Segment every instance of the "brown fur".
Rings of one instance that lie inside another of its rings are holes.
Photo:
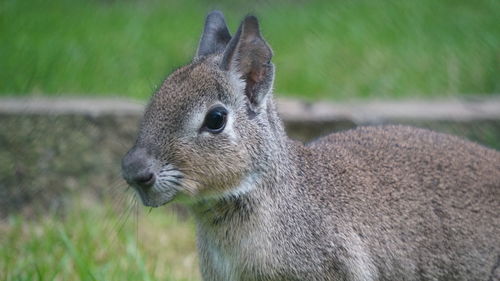
[[[258,23],[254,17],[247,17],[229,43],[222,14],[217,12],[209,15],[197,56],[193,62],[171,74],[153,97],[145,113],[137,143],[124,160],[124,176],[129,179],[139,167],[155,174],[156,182],[152,187],[136,188],[145,205],[158,206],[182,197],[196,218],[201,270],[204,280],[222,281],[365,280],[497,280],[500,254],[500,152],[451,136],[420,129],[399,126],[367,127],[330,135],[306,145],[288,139],[276,111],[271,91],[274,69],[269,60],[272,53],[258,31]],[[221,134],[213,134],[200,131],[206,111],[218,103],[228,109],[228,124]]]

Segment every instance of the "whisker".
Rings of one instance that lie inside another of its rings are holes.
[[[128,203],[125,209],[126,210],[122,210],[117,219],[112,224],[107,226],[107,231],[105,232],[115,232],[116,235],[120,232],[118,230],[116,233],[115,230],[121,228],[118,226],[127,221],[126,220],[127,218],[132,209],[132,205],[134,198],[133,194],[128,195],[130,196],[124,196],[125,199],[120,200],[123,202],[124,201],[126,202],[128,199],[129,205]],[[110,213],[116,211],[111,209],[107,215],[110,215]]]
[[[108,199],[112,199],[111,203],[104,213],[104,221],[106,221],[106,224],[104,226],[106,232],[111,232],[114,227],[117,214],[117,212],[121,212],[121,214],[118,218],[119,220],[122,215],[123,217],[123,208],[124,202],[126,202],[131,196],[132,198],[134,193],[127,192],[131,189],[128,187],[125,191],[125,192],[117,194],[120,196],[115,196],[111,198],[105,198]],[[110,201],[106,201],[104,202],[108,202]]]
[[[112,202],[111,208],[113,208],[109,211],[115,211],[120,208],[123,204],[129,197],[130,186],[127,186],[125,190],[124,188],[124,191],[116,195],[118,195],[119,196],[114,196],[111,198]]]
[[[125,182],[122,178],[118,177],[117,179],[113,180],[111,184],[108,185],[108,188],[105,189],[107,194],[115,191]]]
[[[168,169],[164,170],[163,169],[160,171],[160,175],[161,174],[165,172],[175,171],[177,169],[173,168]]]
[[[136,227],[135,231],[136,237],[136,247],[138,247],[139,239],[139,210],[138,201],[136,200],[134,201],[135,211],[135,223]]]
[[[125,213],[126,214],[124,218],[120,220],[118,220],[119,226],[119,227],[117,230],[113,240],[112,239],[111,245],[112,245],[118,241],[118,235],[121,233],[129,218],[131,213],[133,212],[133,208],[134,204],[132,203],[135,201],[130,201],[130,203]],[[133,200],[134,198],[132,197],[131,199]]]
[[[177,181],[172,179],[164,179],[166,180],[163,180],[176,185],[179,186],[182,184]]]

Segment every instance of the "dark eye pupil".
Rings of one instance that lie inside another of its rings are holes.
[[[211,131],[215,133],[217,133],[221,132],[225,125],[226,121],[227,112],[225,108],[219,107],[214,109],[213,109],[206,115],[205,122],[205,127]]]

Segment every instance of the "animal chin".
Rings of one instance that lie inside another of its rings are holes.
[[[151,190],[146,191],[139,189],[135,189],[140,198],[143,205],[149,207],[158,207],[166,204],[173,200],[177,196],[178,190],[174,188],[165,189],[157,190],[153,186]]]
[[[139,193],[142,202],[144,206],[150,207],[154,207],[154,208],[162,206],[170,202],[175,198],[176,192],[175,192],[171,194],[164,194],[158,193],[154,192],[156,193],[149,193],[147,194]]]

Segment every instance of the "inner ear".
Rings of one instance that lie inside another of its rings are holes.
[[[213,11],[207,15],[205,22],[204,30],[196,53],[196,57],[206,56],[211,54],[223,52],[231,38],[230,34],[228,29],[222,12],[218,11]]]
[[[228,71],[236,71],[246,83],[245,93],[253,109],[259,107],[264,98],[270,90],[272,86],[273,75],[274,77],[272,62],[271,64],[272,53],[271,49],[261,35],[257,18],[253,16],[247,16],[243,21],[234,37],[230,41],[224,53],[221,64],[222,69]]]

